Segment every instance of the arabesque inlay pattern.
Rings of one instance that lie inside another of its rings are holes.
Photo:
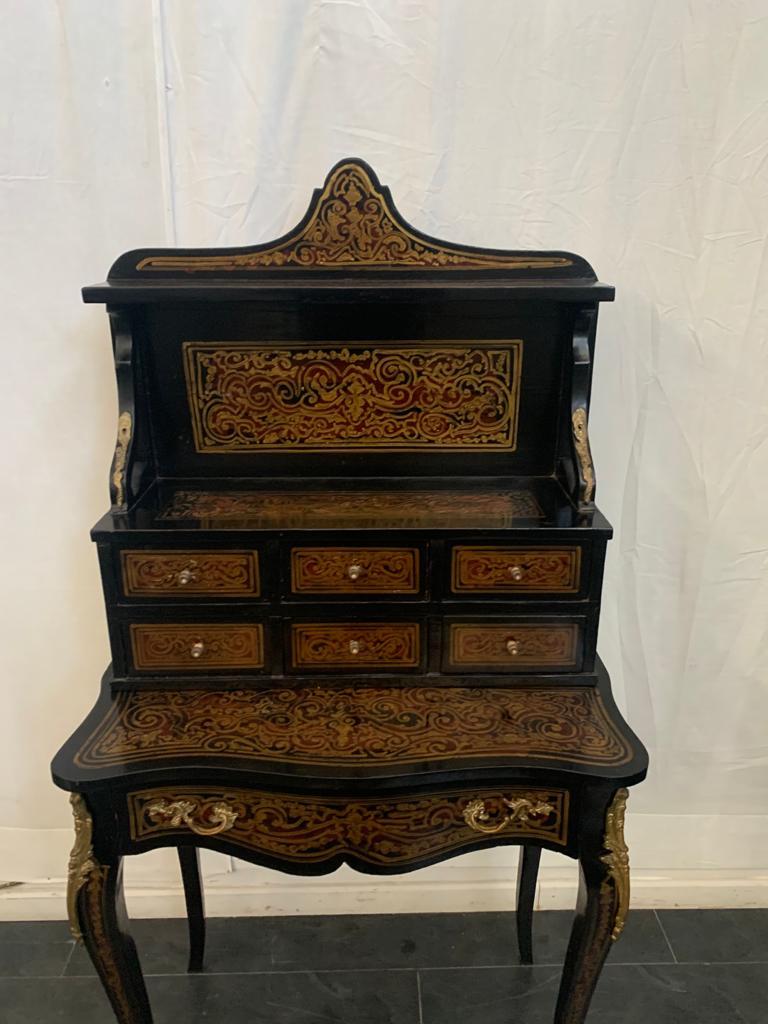
[[[187,392],[196,450],[201,453],[243,453],[274,450],[310,451],[367,449],[413,451],[436,448],[452,450],[515,450],[522,341],[498,342],[423,342],[418,344],[272,345],[252,343],[186,342],[183,347]]]
[[[221,522],[231,526],[235,521],[251,527],[299,528],[340,526],[344,528],[393,528],[454,526],[468,528],[505,528],[521,518],[541,518],[542,511],[532,494],[526,491],[458,491],[454,490],[378,491],[196,491],[180,490],[174,492],[171,499],[159,515],[159,519],[172,521],[192,519],[211,525]]]
[[[580,547],[546,548],[511,548],[484,546],[457,546],[453,552],[452,575],[452,588],[454,592],[469,591],[539,592],[574,593],[578,591],[580,579]]]
[[[578,627],[574,624],[533,625],[524,623],[474,624],[451,623],[450,628],[450,662],[453,666],[470,668],[474,666],[497,665],[512,669],[534,665],[563,668],[574,666],[577,652]]]
[[[338,548],[296,547],[291,550],[291,588],[296,593],[387,593],[412,594],[418,592],[418,571],[419,551],[414,548]]]
[[[259,596],[258,554],[253,551],[154,551],[142,550],[138,551],[122,551],[121,556],[124,593],[128,596],[164,596],[184,594],[211,595],[238,595]]]
[[[128,794],[131,839],[139,840],[186,830],[182,823],[178,826],[151,813],[159,799],[177,803],[189,801],[206,807],[224,801],[233,814],[233,822],[225,837],[227,842],[280,859],[303,862],[319,862],[335,857],[352,857],[378,865],[413,863],[481,842],[483,837],[465,821],[465,809],[478,795],[477,789],[427,795],[357,799],[321,797],[237,789],[202,790],[192,787],[176,787],[172,790],[144,790]],[[480,795],[490,815],[504,814],[508,798],[518,796],[548,807],[548,812],[515,821],[504,834],[510,838],[536,838],[563,846],[567,842],[568,792],[561,789],[510,789],[481,791]]]
[[[259,624],[180,624],[132,623],[130,629],[133,663],[136,669],[186,669],[197,671],[213,668],[253,668],[263,666],[263,627]]]
[[[328,668],[414,668],[418,666],[420,654],[420,626],[415,623],[377,623],[344,624],[318,623],[294,623],[291,627],[292,665],[297,669]]]
[[[465,269],[469,268],[550,269],[572,266],[572,260],[565,256],[496,253],[457,246],[426,238],[413,230],[403,221],[363,167],[350,162],[337,167],[327,180],[304,225],[292,232],[286,240],[244,252],[198,255],[179,255],[161,254],[142,258],[136,265],[137,271],[234,271],[289,268],[319,269],[351,267]]]
[[[429,759],[502,762],[506,759],[556,760],[606,767],[625,765],[633,753],[609,719],[598,691],[590,687],[518,687],[514,688],[315,686],[304,688],[270,687],[263,690],[136,691],[115,694],[106,714],[76,756],[76,764],[87,769],[185,757],[206,758],[354,767],[417,764]]]

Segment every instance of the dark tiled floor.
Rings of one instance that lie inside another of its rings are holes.
[[[146,973],[156,1024],[336,1024],[550,1024],[570,921],[567,912],[544,912],[535,914],[535,968],[518,966],[512,913],[210,919],[205,974],[186,975],[186,924],[183,920],[136,921],[132,927]],[[766,1024],[768,1020],[768,910],[718,910],[710,911],[634,911],[624,935],[612,953],[594,999],[588,1024]],[[112,1024],[114,1020],[84,952],[72,944],[63,923],[0,923],[0,1023],[11,1024]]]

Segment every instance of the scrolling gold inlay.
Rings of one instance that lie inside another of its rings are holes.
[[[291,551],[291,583],[293,591],[299,593],[386,593],[413,594],[418,592],[418,550],[395,548],[331,548],[297,547]]]
[[[194,519],[212,525],[219,522],[230,525],[234,520],[254,528],[265,526],[278,528],[340,526],[344,528],[365,528],[374,526],[380,529],[452,525],[467,528],[505,528],[521,518],[541,518],[542,510],[528,491],[489,491],[423,490],[394,492],[322,490],[302,491],[194,491],[180,490],[174,492],[171,499],[159,515],[160,520]]]
[[[254,551],[178,551],[167,550],[130,550],[121,552],[124,591],[127,596],[176,596],[187,594],[218,596],[237,595],[259,596],[258,554]]]
[[[128,794],[129,826],[132,840],[138,841],[185,828],[183,821],[153,813],[158,806],[189,803],[198,806],[227,805],[233,822],[225,837],[226,842],[285,860],[316,863],[333,858],[352,857],[372,864],[405,864],[478,843],[482,837],[466,819],[466,809],[477,795],[477,790],[420,795],[355,799],[267,792],[250,789],[199,790],[193,787],[176,787],[172,790],[142,790]],[[508,826],[509,837],[537,838],[561,846],[567,843],[569,791],[554,788],[537,790],[487,791],[482,798],[491,815],[502,814],[508,799],[533,799],[540,813],[519,818]]]
[[[572,266],[572,260],[564,256],[496,253],[452,245],[425,238],[406,224],[363,167],[349,161],[337,167],[329,176],[305,223],[284,239],[254,250],[223,254],[189,255],[156,255],[143,258],[136,265],[137,271],[234,271],[289,268],[322,269],[347,267],[465,269],[551,269]]]
[[[298,669],[307,668],[380,668],[384,667],[413,668],[419,664],[419,625],[414,623],[364,623],[342,624],[320,623],[294,623],[291,628],[293,666]]]
[[[262,624],[180,624],[132,623],[130,629],[134,668],[141,670],[168,668],[198,671],[213,668],[257,668],[263,666]]]
[[[421,763],[426,760],[545,759],[608,767],[622,766],[632,759],[632,750],[612,722],[598,691],[588,686],[503,687],[369,686],[334,685],[299,688],[272,686],[259,691],[173,690],[121,692],[112,698],[105,714],[74,759],[80,767],[94,769],[174,758],[225,759],[229,757],[254,762],[289,762],[300,765],[374,767]]]
[[[452,588],[454,592],[469,591],[530,591],[570,593],[578,592],[581,548],[575,547],[509,548],[484,546],[458,546],[454,548],[452,566]]]
[[[516,446],[522,342],[516,341],[375,344],[347,343],[342,345],[187,342],[183,346],[187,393],[196,450],[207,455],[279,450],[307,451],[369,449],[382,451],[457,450],[514,450]]]
[[[576,660],[578,635],[578,627],[574,624],[533,625],[527,623],[510,622],[502,624],[463,624],[451,623],[450,628],[450,665],[469,667],[487,665],[497,665],[512,670],[519,666],[543,665],[554,667],[572,667]]]

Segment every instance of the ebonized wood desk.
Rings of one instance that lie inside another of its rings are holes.
[[[77,832],[69,870],[69,921],[85,942],[121,1024],[146,1024],[152,1019],[136,952],[126,928],[121,881],[122,857],[164,845],[178,848],[190,922],[190,970],[203,968],[204,921],[197,849],[204,846],[305,876],[331,871],[344,862],[373,875],[412,870],[466,851],[499,844],[521,845],[516,922],[521,959],[531,963],[532,910],[540,852],[548,848],[579,860],[581,889],[555,1017],[556,1024],[582,1023],[605,956],[623,928],[629,901],[629,869],[623,827],[627,788],[645,778],[648,756],[613,704],[609,678],[595,651],[603,567],[611,527],[594,505],[595,475],[586,431],[598,304],[614,297],[583,259],[571,253],[494,251],[443,243],[407,225],[367,164],[347,159],[333,168],[298,226],[279,240],[243,249],[136,251],[120,256],[105,283],[84,289],[85,301],[106,303],[112,327],[119,400],[118,436],[110,477],[112,508],[95,527],[113,657],[96,706],[53,761],[54,781],[71,794]]]

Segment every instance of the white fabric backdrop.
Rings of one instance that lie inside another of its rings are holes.
[[[608,561],[600,645],[620,702],[652,753],[651,778],[632,794],[630,824],[635,867],[746,870],[768,867],[767,626],[768,334],[768,2],[570,0],[457,2],[450,0],[112,0],[34,0],[24,5],[2,0],[0,172],[1,199],[3,564],[1,602],[3,713],[0,717],[0,880],[62,874],[70,834],[66,799],[49,784],[48,758],[89,707],[108,656],[96,561],[86,531],[105,508],[116,404],[104,311],[79,304],[79,286],[101,278],[118,252],[145,244],[234,245],[272,238],[293,225],[332,162],[356,154],[373,164],[407,218],[431,234],[483,246],[572,249],[585,255],[617,291],[617,302],[601,311],[591,430],[598,471],[598,502],[617,528]]]

